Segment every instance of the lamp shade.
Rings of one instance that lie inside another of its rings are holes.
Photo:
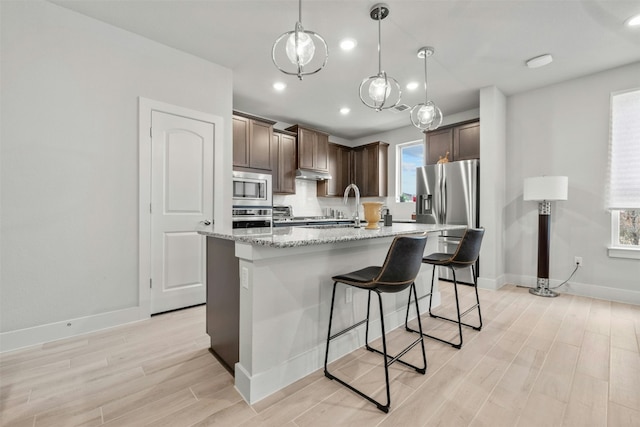
[[[523,199],[526,201],[545,201],[568,200],[568,177],[564,176],[543,176],[541,177],[535,177],[525,178],[524,183],[524,188]]]

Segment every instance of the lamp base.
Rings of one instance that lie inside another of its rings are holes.
[[[537,287],[529,289],[530,293],[538,296],[547,297],[556,297],[560,294],[549,289],[549,279],[543,278],[537,278]]]

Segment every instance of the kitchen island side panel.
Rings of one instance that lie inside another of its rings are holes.
[[[240,336],[240,361],[235,368],[236,387],[249,403],[254,403],[321,368],[323,364],[333,281],[331,276],[371,265],[382,265],[393,237],[365,241],[347,242],[291,248],[272,248],[237,242],[236,254],[240,259],[240,269],[247,269],[248,286],[240,288],[241,331]],[[363,319],[366,314],[367,291],[353,289],[352,297],[347,299],[345,286],[339,284],[336,295],[336,310],[334,316],[334,332]],[[404,324],[407,302],[408,290],[394,294],[384,294],[385,323],[389,331]],[[332,361],[361,347],[364,343],[364,325],[338,338],[332,346],[329,357]],[[416,283],[419,295],[425,295],[429,290],[432,267],[423,265]],[[370,330],[370,339],[380,337],[380,323],[378,311],[375,305],[372,309],[372,324]],[[423,299],[420,304],[423,314],[427,309],[428,299]],[[437,239],[432,239],[428,250],[436,250]],[[440,297],[436,288],[434,305],[439,305]],[[408,318],[416,317],[412,309]]]
[[[235,241],[228,240],[211,237],[207,237],[207,283],[206,306],[206,331],[211,341],[211,351],[225,364],[227,369],[233,374],[235,365],[239,359],[239,308],[240,292],[239,261],[235,254]]]

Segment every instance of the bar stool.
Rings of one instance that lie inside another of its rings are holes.
[[[330,379],[338,382],[376,405],[381,411],[388,413],[390,405],[390,388],[388,367],[393,363],[398,362],[413,369],[422,374],[426,372],[427,364],[421,321],[417,322],[421,336],[395,356],[388,355],[387,350],[382,299],[381,294],[386,293],[396,293],[409,288],[414,295],[416,310],[420,319],[417,295],[414,281],[418,274],[420,269],[427,237],[423,234],[412,236],[399,236],[394,239],[389,249],[383,266],[370,266],[363,269],[332,277],[334,281],[324,366],[324,375]],[[387,401],[384,405],[329,372],[327,367],[330,341],[359,326],[366,323],[365,336],[365,345],[366,349],[384,356],[384,367],[386,387],[386,397]],[[368,291],[367,313],[365,319],[343,330],[332,335],[331,331],[337,283],[341,283]],[[378,296],[382,334],[382,351],[371,347],[368,339],[371,297],[372,292]],[[419,343],[421,345],[424,367],[420,368],[399,359]]]
[[[430,293],[422,297],[429,296],[429,315],[434,318],[441,319],[458,324],[459,342],[455,343],[444,339],[409,328],[408,323],[408,317],[411,298],[410,294],[407,308],[407,314],[405,320],[405,327],[407,331],[419,333],[428,337],[450,345],[459,350],[463,345],[462,326],[470,327],[475,330],[480,331],[482,327],[482,321],[479,297],[477,287],[477,275],[474,266],[478,258],[484,233],[484,229],[480,228],[476,229],[471,228],[466,230],[454,254],[444,253],[433,253],[421,259],[423,263],[433,265],[431,288]],[[434,284],[435,271],[437,266],[446,267],[450,268],[452,272],[456,305],[457,318],[453,319],[433,314],[432,311],[432,296]],[[459,269],[471,266],[474,284],[473,285],[475,291],[476,303],[461,314],[458,293],[458,285],[455,272]],[[480,325],[476,326],[462,322],[461,318],[477,308],[479,323]]]

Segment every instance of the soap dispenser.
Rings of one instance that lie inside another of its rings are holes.
[[[383,215],[384,222],[384,226],[392,226],[392,216],[388,208],[387,207],[384,211],[384,217]]]

